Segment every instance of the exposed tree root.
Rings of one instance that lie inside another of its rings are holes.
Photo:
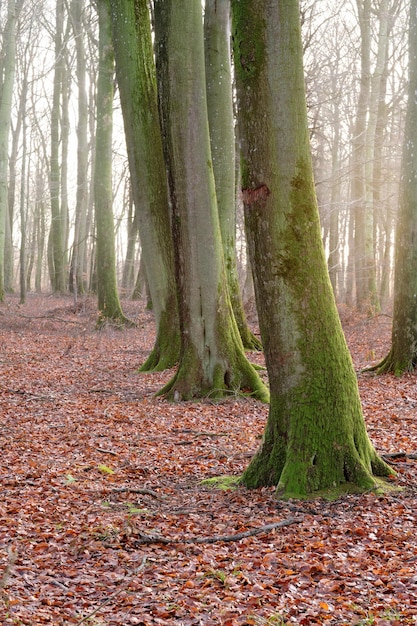
[[[116,488],[111,490],[112,493],[126,493],[126,492],[150,496],[156,499],[161,499],[161,496],[156,492],[152,490],[144,488],[122,487],[118,488]]]
[[[101,330],[107,325],[117,329],[128,328],[136,328],[137,324],[122,314],[120,315],[110,316],[104,315],[100,311],[96,324],[96,329]]]
[[[390,460],[401,459],[399,458],[404,458],[412,460],[417,460],[417,453],[407,454],[409,453],[403,452],[397,452],[395,453],[388,453],[382,454],[380,455],[382,459],[383,459],[389,463]]]
[[[363,369],[362,372],[374,372],[379,375],[391,373],[398,377],[405,373],[414,371],[416,366],[416,360],[413,358],[405,359],[401,360],[395,357],[391,349],[390,352],[377,364]]]
[[[242,539],[260,534],[267,533],[277,528],[285,527],[303,521],[300,519],[292,518],[288,518],[278,522],[263,526],[239,533],[231,535],[218,535],[206,537],[199,537],[187,539],[173,539],[158,535],[149,535],[141,533],[137,534],[136,544],[162,544],[166,545],[179,544],[211,544],[221,542],[231,542],[238,541]]]

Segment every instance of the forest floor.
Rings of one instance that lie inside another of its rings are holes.
[[[138,328],[120,331],[110,327],[97,332],[95,299],[87,298],[74,307],[71,299],[29,295],[27,305],[19,306],[17,296],[0,305],[0,445],[1,449],[0,548],[0,624],[118,626],[162,624],[222,626],[290,624],[364,625],[391,626],[417,623],[417,377],[413,374],[398,378],[360,373],[360,369],[383,358],[390,344],[390,316],[367,318],[347,309],[341,310],[342,322],[356,367],[366,422],[371,439],[381,454],[403,453],[392,461],[402,490],[389,494],[347,495],[336,501],[276,501],[273,489],[223,491],[200,483],[204,479],[225,474],[240,475],[257,447],[267,418],[267,405],[235,396],[225,401],[171,404],[153,395],[173,372],[139,374],[137,370],[148,354],[154,339],[153,317],[140,303],[123,302],[125,311],[138,323]],[[238,540],[234,535],[283,521],[286,525]],[[260,364],[263,355],[251,353],[249,357]],[[229,541],[215,540],[226,535]]]

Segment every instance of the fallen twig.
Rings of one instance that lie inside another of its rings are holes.
[[[157,499],[160,499],[161,497],[158,493],[152,490],[144,488],[122,487],[118,488],[111,489],[112,493],[124,493],[128,492],[133,493],[144,495],[148,495]]]
[[[387,461],[401,458],[405,458],[413,460],[417,460],[417,453],[395,452],[397,453],[387,453],[381,454],[382,459],[387,460]]]
[[[101,448],[97,447],[96,446],[95,450],[100,451],[98,452],[109,454],[114,456],[118,456],[118,453],[111,450]]]
[[[158,543],[167,545],[168,544],[179,544],[183,543],[190,544],[211,544],[219,542],[231,542],[238,541],[242,539],[260,534],[267,533],[277,528],[281,528],[295,523],[299,523],[302,521],[295,518],[288,518],[277,522],[232,535],[218,535],[207,537],[199,537],[187,539],[172,539],[158,535],[150,535],[139,533],[139,537],[135,542],[139,544],[149,544]]]
[[[94,610],[77,622],[75,626],[79,626],[85,622],[98,613],[102,608],[108,604],[123,591],[128,587],[131,577],[135,575],[144,569],[146,565],[147,558],[144,556],[141,563],[139,567],[129,572],[129,580],[127,581],[113,593]]]

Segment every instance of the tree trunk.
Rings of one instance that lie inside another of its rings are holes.
[[[132,291],[135,283],[135,266],[136,246],[138,239],[138,213],[133,202],[132,194],[129,191],[127,226],[127,245],[123,269],[122,281],[121,285],[124,290]]]
[[[356,304],[360,311],[370,304],[368,287],[366,259],[366,246],[367,216],[365,176],[366,142],[366,130],[370,83],[370,22],[371,0],[357,0],[357,4],[361,34],[361,68],[360,85],[352,143],[352,173],[351,196],[355,222],[355,270]]]
[[[77,148],[77,184],[73,246],[70,273],[70,288],[73,292],[75,302],[79,293],[85,293],[85,283],[83,277],[83,269],[86,244],[86,229],[88,194],[88,102],[86,84],[86,64],[82,15],[84,7],[84,0],[72,0],[71,7],[71,14],[76,47],[77,73],[78,101]]]
[[[205,65],[208,114],[210,133],[210,142],[222,241],[229,293],[234,314],[245,349],[260,350],[262,345],[249,329],[243,307],[242,298],[238,279],[236,253],[236,208],[235,161],[235,142],[232,88],[230,37],[230,1],[206,0],[204,18]]]
[[[0,68],[1,72],[0,81],[0,301],[4,300],[4,263],[6,228],[6,221],[8,210],[8,146],[11,117],[13,84],[15,71],[16,43],[16,21],[24,0],[8,0],[7,20],[3,36],[3,47],[1,51]]]
[[[117,76],[122,108],[132,185],[132,192],[139,220],[139,230],[144,261],[156,320],[157,336],[154,347],[148,359],[141,367],[141,371],[161,370],[171,367],[178,362],[180,347],[180,335],[175,280],[174,258],[168,204],[168,192],[158,112],[156,81],[148,6],[146,0],[111,0],[111,12]]]
[[[350,483],[363,490],[375,486],[375,475],[387,475],[393,472],[378,456],[367,435],[361,408],[356,377],[340,323],[329,278],[322,243],[309,148],[298,0],[283,0],[278,3],[272,0],[232,0],[234,23],[234,49],[243,158],[242,185],[261,332],[270,384],[271,399],[269,415],[262,445],[243,475],[242,482],[250,488],[277,484],[277,494],[284,497],[303,497],[316,491]]]
[[[94,194],[97,241],[97,282],[99,317],[97,323],[99,327],[107,321],[111,321],[120,326],[133,324],[124,315],[121,307],[117,290],[116,277],[114,223],[112,207],[113,196],[112,191],[112,139],[113,117],[113,83],[114,61],[111,34],[110,9],[110,0],[102,0],[98,3],[99,25],[99,69],[97,91],[97,116],[96,139],[96,162],[94,186]]]
[[[166,143],[167,164],[170,186],[174,240],[177,259],[177,282],[179,293],[179,308],[181,328],[181,353],[178,371],[162,392],[175,399],[187,399],[204,396],[219,397],[235,392],[249,391],[263,400],[268,397],[267,391],[253,367],[247,360],[233,313],[228,293],[210,147],[204,64],[204,45],[201,0],[159,0],[155,5],[156,40],[159,62],[162,66],[161,101]]]
[[[26,300],[26,238],[27,212],[26,208],[27,200],[27,192],[28,182],[26,177],[27,167],[27,134],[26,119],[24,119],[22,129],[22,159],[21,170],[20,193],[20,249],[19,253],[20,265],[19,271],[20,295],[20,304],[25,304]],[[26,84],[24,84],[23,90],[26,91]]]
[[[49,239],[50,252],[49,257],[49,264],[52,287],[54,292],[64,292],[66,287],[64,257],[64,247],[63,224],[60,203],[60,183],[61,179],[60,168],[60,112],[63,64],[62,58],[64,7],[64,0],[57,0],[56,11],[55,56],[55,67],[51,116],[51,145],[50,168],[50,191],[51,213],[51,227]]]
[[[417,187],[415,183],[417,176],[417,101],[415,95],[417,91],[417,0],[411,0],[410,7],[409,48],[409,77],[408,100],[405,127],[400,188],[400,199],[396,239],[392,344],[389,354],[376,369],[381,373],[390,371],[398,375],[414,369],[417,364],[417,237]]]

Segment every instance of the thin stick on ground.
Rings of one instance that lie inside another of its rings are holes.
[[[295,518],[288,518],[275,523],[273,523],[232,535],[218,535],[207,537],[201,537],[186,539],[172,539],[158,535],[150,535],[139,533],[139,537],[136,541],[137,544],[162,544],[166,545],[173,544],[211,544],[219,542],[231,542],[238,541],[242,539],[260,534],[267,533],[275,529],[285,527],[302,521]]]
[[[156,492],[150,489],[144,488],[122,487],[118,488],[115,488],[110,491],[113,493],[127,493],[125,492],[131,493],[150,496],[156,499],[161,499],[161,495]]]

